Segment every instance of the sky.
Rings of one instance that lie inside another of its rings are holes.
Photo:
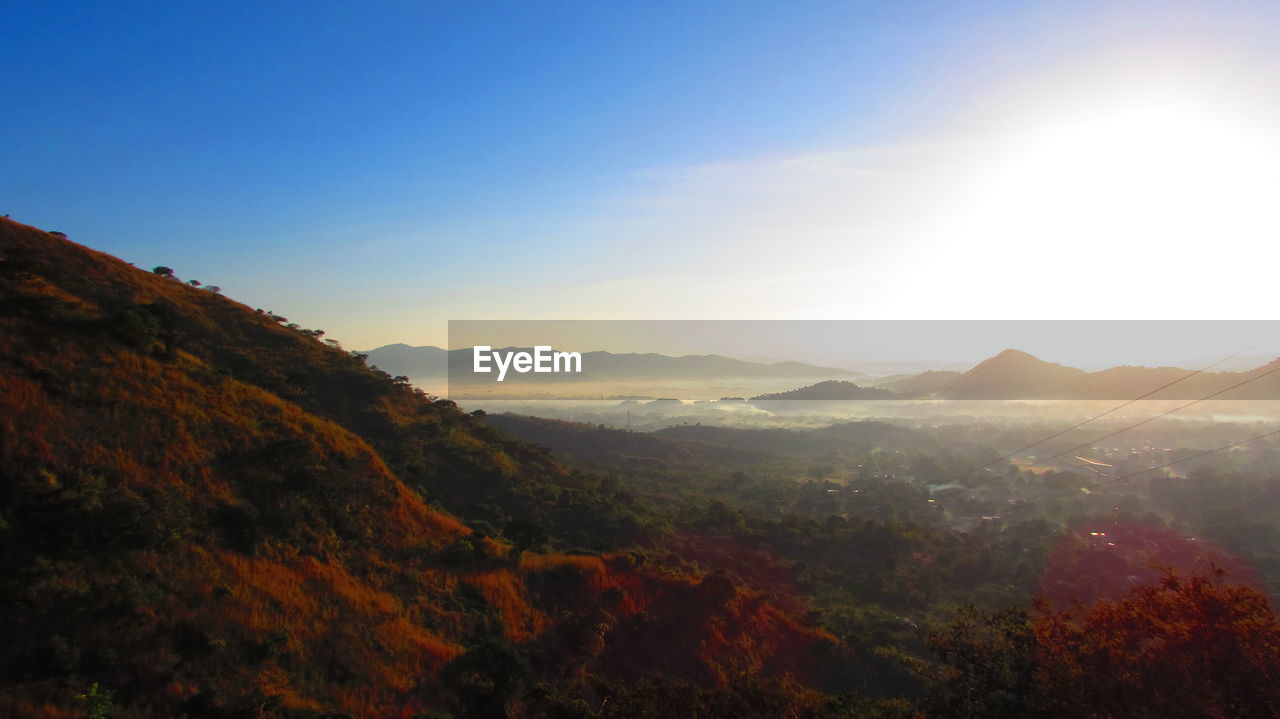
[[[24,3],[6,10],[7,41],[0,45],[0,157],[0,212],[148,268],[162,264],[361,349],[395,342],[446,345],[448,319],[1272,319],[1280,230],[1280,6],[1272,2],[595,2],[212,2]]]

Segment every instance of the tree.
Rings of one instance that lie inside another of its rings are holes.
[[[152,271],[153,273],[166,278],[174,278],[174,269],[164,266],[155,266]]]
[[[512,542],[513,546],[517,553],[532,550],[539,550],[544,548],[550,539],[544,528],[536,522],[522,519],[513,519],[503,527],[503,535]]]
[[[530,674],[530,667],[524,658],[511,646],[500,638],[486,637],[444,667],[441,672],[441,681],[458,698],[457,715],[463,719],[495,719],[509,716],[508,706]]]
[[[1251,587],[1226,583],[1224,571],[1215,568],[1206,574],[1180,577],[1170,570],[1158,583],[1136,587],[1123,601],[1101,601],[1089,609],[1081,605],[1055,612],[1042,603],[1035,630],[1042,657],[1042,681],[1058,715],[1148,717],[1280,717],[1280,624],[1264,595]]]
[[[1030,618],[1026,612],[1015,609],[984,613],[968,607],[961,610],[957,619],[944,629],[929,633],[927,643],[938,658],[925,706],[929,717],[1008,717],[1012,719],[1039,715],[1041,711],[1034,635]]]
[[[1249,586],[1227,583],[1225,572],[1218,569],[1184,579],[1169,569],[1159,582],[1135,587],[1124,600],[1101,600],[1090,606],[1078,603],[1062,611],[1053,610],[1045,599],[1038,599],[1036,617],[1014,609],[985,613],[966,608],[952,625],[930,634],[926,641],[939,659],[932,672],[930,690],[924,706],[929,717],[1135,717],[1216,717],[1259,718],[1280,716],[1280,623],[1264,595]]]
[[[115,716],[112,702],[114,694],[112,690],[101,688],[98,683],[94,682],[85,694],[77,695],[76,699],[84,709],[86,719],[110,719]]]

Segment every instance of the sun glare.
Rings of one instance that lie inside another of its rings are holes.
[[[1180,99],[1126,103],[1056,114],[1054,120],[1030,124],[1031,130],[1008,135],[991,170],[974,178],[974,198],[964,230],[968,240],[1034,257],[1061,257],[1070,249],[1076,261],[1139,260],[1144,268],[1159,269],[1176,253],[1250,248],[1274,259],[1275,251],[1259,243],[1272,243],[1280,230],[1276,210],[1280,136],[1260,129],[1254,117]]]

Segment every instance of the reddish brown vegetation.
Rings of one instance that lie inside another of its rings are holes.
[[[1058,611],[1042,598],[1033,617],[1015,609],[989,614],[967,611],[947,630],[931,634],[930,643],[942,661],[927,703],[929,716],[1051,717],[1056,718],[1272,717],[1280,715],[1280,623],[1264,595],[1251,587],[1229,582],[1221,569],[1186,577],[1168,570],[1159,581],[1132,587],[1119,600],[1102,599],[1090,606],[1077,603]]]
[[[635,567],[628,558],[515,554],[489,537],[475,543],[460,565],[448,552],[472,530],[422,499],[421,485],[447,493],[451,482],[506,481],[528,474],[566,475],[554,461],[518,442],[495,440],[492,430],[364,367],[358,359],[245,306],[7,220],[0,220],[0,600],[0,713],[12,716],[67,716],[90,679],[111,687],[122,716],[214,716],[220,711],[346,712],[356,716],[386,716],[443,702],[437,674],[494,622],[509,641],[543,647],[547,672],[571,679],[587,665],[597,675],[632,676],[669,671],[712,684],[738,671],[779,672],[810,667],[834,640],[799,623],[761,596],[714,575],[697,577]]]
[[[1136,587],[1121,601],[1102,600],[1090,609],[1080,605],[1059,612],[1044,608],[1034,627],[1041,654],[1043,692],[1061,716],[1190,717],[1270,717],[1280,715],[1280,625],[1265,596],[1250,587],[1226,582],[1220,569],[1184,578],[1170,572],[1157,583]]]
[[[1202,574],[1215,567],[1227,571],[1234,582],[1260,588],[1260,584],[1252,570],[1208,541],[1130,521],[1120,522],[1103,520],[1083,523],[1066,533],[1046,559],[1039,592],[1054,608],[1064,608],[1076,602],[1089,606],[1102,599],[1121,600],[1134,588],[1159,581],[1167,570],[1173,570],[1183,576]]]

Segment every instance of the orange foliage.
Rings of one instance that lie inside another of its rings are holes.
[[[396,502],[387,512],[388,518],[387,529],[395,531],[386,538],[398,547],[419,546],[425,545],[434,548],[445,547],[453,537],[469,534],[471,530],[457,520],[427,506],[420,497],[401,484],[396,484]]]
[[[1226,569],[1236,582],[1261,587],[1252,569],[1206,540],[1191,538],[1167,529],[1149,527],[1138,523],[1094,520],[1081,523],[1066,533],[1046,559],[1038,593],[1057,608],[1064,608],[1075,602],[1090,605],[1104,599],[1116,601],[1124,599],[1134,587],[1158,582],[1166,570],[1171,569],[1184,576],[1203,574],[1215,568]]]
[[[1080,605],[1058,612],[1043,605],[1034,629],[1042,656],[1042,677],[1047,693],[1066,716],[1234,717],[1272,717],[1280,715],[1280,623],[1263,594],[1247,586],[1228,584],[1221,569],[1187,578],[1168,572],[1160,582],[1136,587],[1121,601],[1102,600],[1090,609]]]
[[[829,637],[802,625],[765,598],[725,580],[637,570],[615,557],[525,554],[514,562],[507,545],[486,537],[466,568],[450,568],[438,555],[470,529],[426,503],[385,462],[413,432],[432,438],[414,447],[423,472],[453,462],[507,479],[529,470],[564,476],[555,461],[482,431],[456,409],[437,407],[364,367],[358,360],[278,323],[272,316],[0,218],[0,460],[6,469],[6,539],[25,542],[9,561],[41,566],[38,579],[9,586],[34,615],[8,643],[43,657],[54,633],[70,654],[105,656],[104,685],[135,685],[122,716],[179,715],[188,699],[205,694],[224,706],[275,696],[284,707],[371,717],[394,715],[488,622],[493,609],[512,642],[543,642],[574,661],[594,661],[600,673],[667,672],[715,683],[738,671],[778,672],[804,666]],[[22,716],[75,716],[64,665],[29,683],[0,683],[0,705]],[[454,596],[465,582],[489,605],[468,611]],[[0,660],[17,663],[26,654],[0,651]]]
[[[467,577],[466,582],[478,590],[488,603],[499,611],[503,621],[504,635],[513,642],[524,642],[541,633],[548,623],[547,615],[533,608],[525,587],[516,573],[505,568],[493,571],[478,573]]]

